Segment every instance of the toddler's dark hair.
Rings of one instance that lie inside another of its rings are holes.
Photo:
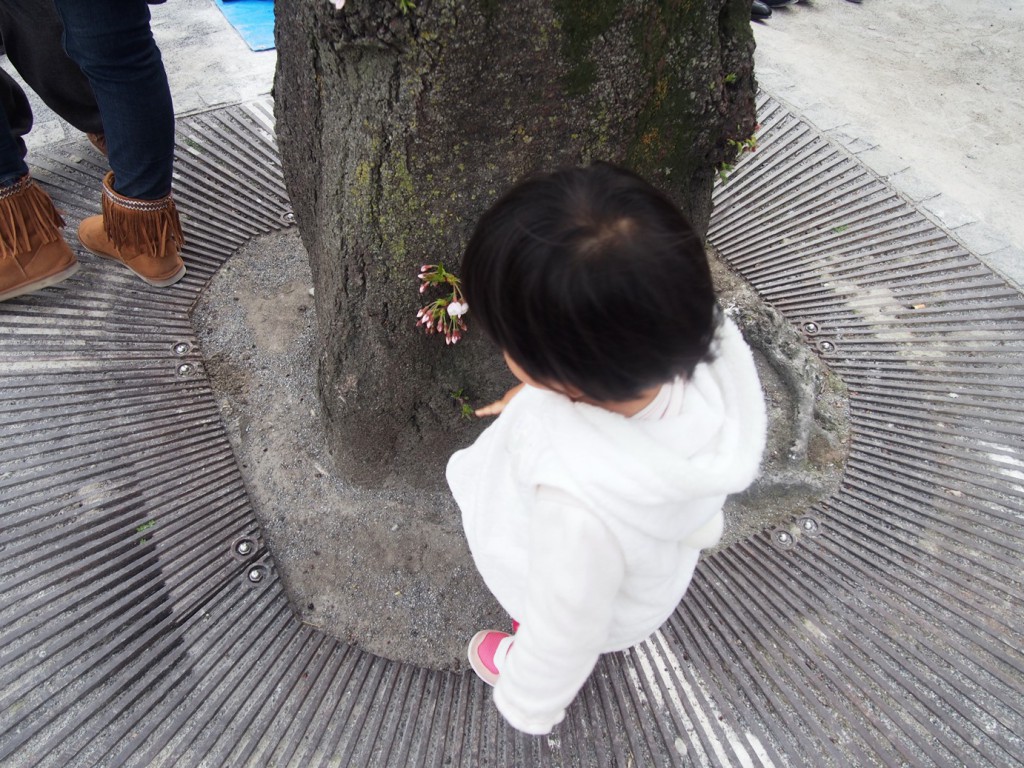
[[[466,250],[461,271],[464,291],[474,321],[537,382],[569,385],[593,400],[608,402],[634,399],[645,389],[672,380],[676,375],[689,377],[699,362],[710,359],[710,346],[720,318],[706,255],[700,238],[674,203],[636,174],[605,162],[582,168],[571,168],[529,177],[511,189],[481,217]]]

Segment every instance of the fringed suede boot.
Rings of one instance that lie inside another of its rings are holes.
[[[158,200],[140,200],[122,196],[113,190],[114,174],[108,171],[103,183],[103,214],[89,217],[81,222],[78,232],[79,239],[84,247],[98,256],[119,261],[149,284],[159,287],[171,286],[185,275],[186,268],[179,253],[184,241],[177,210],[170,195]]]
[[[60,231],[64,224],[50,197],[26,175],[13,185],[0,189],[0,302],[54,285],[73,275],[79,267],[75,256],[65,241]]]

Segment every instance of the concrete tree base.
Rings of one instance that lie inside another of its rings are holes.
[[[295,230],[251,241],[213,278],[194,311],[193,321],[245,481],[265,536],[295,608],[306,622],[380,656],[441,669],[463,668],[466,641],[478,628],[507,628],[508,619],[484,587],[471,560],[454,503],[446,491],[414,490],[372,491],[358,488],[334,471],[315,383],[316,329],[307,258]],[[767,528],[792,525],[795,516],[837,487],[848,443],[845,391],[790,327],[760,301],[743,281],[713,261],[723,305],[739,323],[754,348],[769,407],[771,436],[762,478],[745,494],[727,503],[727,531],[720,548]],[[453,426],[461,423],[458,406],[448,398],[446,417]]]

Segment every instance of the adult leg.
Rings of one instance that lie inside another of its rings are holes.
[[[174,143],[174,111],[169,88],[160,52],[151,32],[149,7],[144,0],[56,0],[56,8],[63,22],[65,49],[89,79],[100,110],[116,192],[128,198],[159,201],[170,193]]]
[[[4,183],[3,174],[17,173],[15,179],[29,172],[22,159],[26,156],[27,150],[23,138],[31,129],[33,122],[33,116],[28,98],[17,82],[4,70],[0,68],[0,110],[3,114],[0,126],[0,186]],[[7,144],[8,140],[13,144],[10,148]]]
[[[65,49],[88,76],[101,111],[111,169],[104,180],[103,215],[86,218],[79,227],[79,239],[88,250],[103,257],[119,261],[151,285],[163,287],[178,281],[187,271],[179,253],[183,240],[178,214],[170,196],[174,145],[174,122],[173,105],[160,53],[150,29],[150,12],[145,0],[55,0],[64,25]]]
[[[0,6],[0,30],[8,58],[23,79],[50,109],[77,129],[88,134],[103,134],[103,128],[99,110],[89,82],[80,68],[64,51],[62,44],[63,27],[52,0],[5,0]]]
[[[23,156],[23,143],[13,133],[5,111],[0,109],[0,302],[53,285],[69,277],[78,270],[77,260],[59,232],[64,223],[48,195],[31,180]]]

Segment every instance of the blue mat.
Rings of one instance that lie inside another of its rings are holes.
[[[214,0],[217,6],[247,44],[252,51],[272,50],[275,46],[274,37],[274,3],[268,0]]]

